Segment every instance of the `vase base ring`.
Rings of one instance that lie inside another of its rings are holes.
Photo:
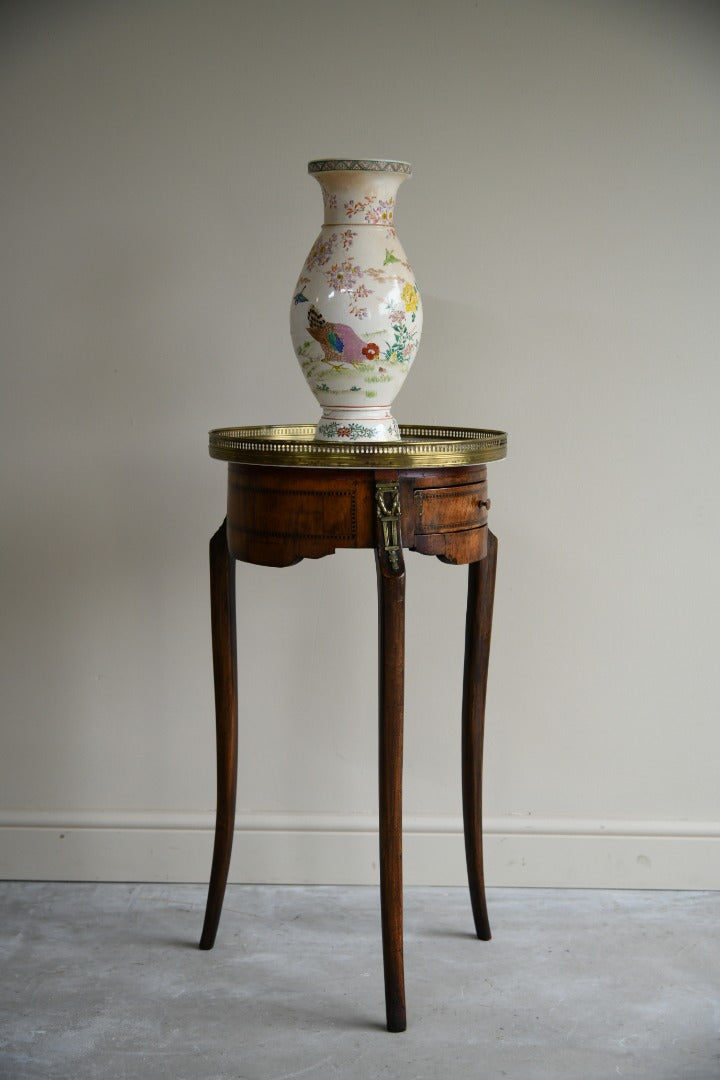
[[[315,437],[317,441],[347,444],[357,442],[401,442],[400,427],[388,408],[355,408],[329,407],[324,410],[321,418],[317,423]]]

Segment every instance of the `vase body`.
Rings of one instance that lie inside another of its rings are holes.
[[[307,171],[321,183],[325,220],[297,279],[291,304],[290,325],[292,343],[302,371],[323,412],[316,430],[316,439],[333,442],[391,442],[400,440],[399,428],[391,413],[391,404],[406,377],[419,345],[422,325],[421,301],[414,276],[394,227],[395,199],[400,183],[411,174],[411,167],[402,161],[334,160],[310,161]]]

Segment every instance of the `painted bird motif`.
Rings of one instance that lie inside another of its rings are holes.
[[[308,312],[308,332],[323,347],[324,361],[338,370],[345,364],[357,366],[376,359],[379,354],[379,347],[373,342],[365,342],[355,333],[351,327],[344,324],[327,322],[322,315],[315,307],[311,306]]]

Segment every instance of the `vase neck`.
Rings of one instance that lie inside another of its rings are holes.
[[[313,173],[322,190],[324,209],[324,225],[345,225],[351,227],[356,225],[393,226],[397,191],[407,174],[355,170],[351,171],[333,171]]]

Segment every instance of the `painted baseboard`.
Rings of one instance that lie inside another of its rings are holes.
[[[720,889],[720,822],[602,821],[505,817],[485,820],[486,883],[490,886],[594,888]],[[212,852],[213,818],[211,814],[139,812],[32,812],[0,811],[0,879],[195,882],[207,882]],[[319,884],[371,884],[377,881],[377,819],[356,816],[263,814],[237,816],[231,882]],[[466,884],[462,822],[451,818],[407,817],[404,823],[404,871],[406,884],[448,886]]]

